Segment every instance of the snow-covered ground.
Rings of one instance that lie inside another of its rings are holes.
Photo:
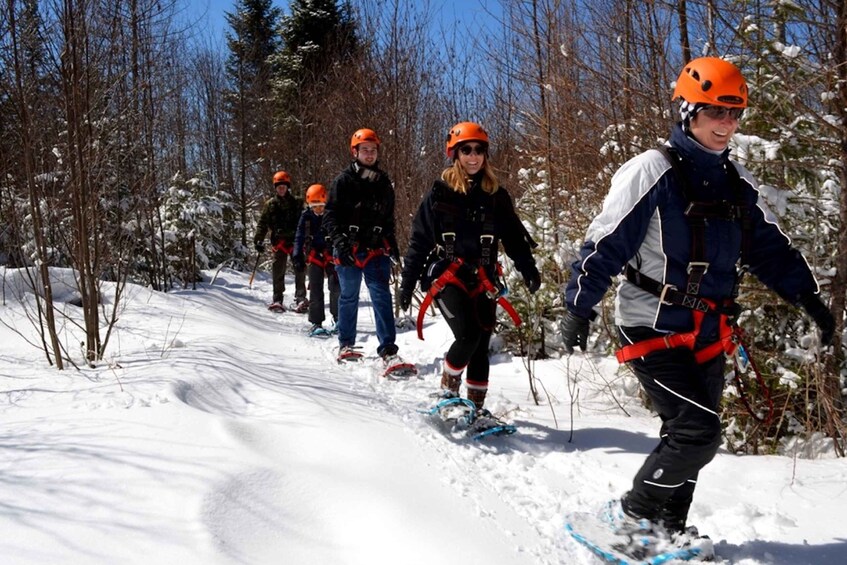
[[[518,426],[519,434],[477,443],[445,434],[422,413],[438,385],[441,359],[452,337],[442,319],[429,318],[422,343],[411,329],[397,335],[402,355],[421,364],[420,379],[395,383],[379,378],[373,358],[360,366],[339,366],[334,359],[335,340],[307,338],[305,316],[269,313],[270,279],[260,274],[250,290],[247,274],[223,270],[213,284],[166,294],[130,287],[105,361],[96,367],[55,371],[35,345],[40,342],[14,294],[15,272],[5,272],[4,304],[0,309],[0,381],[2,388],[0,459],[0,561],[4,564],[197,564],[376,565],[452,563],[498,565],[593,563],[594,557],[563,535],[563,515],[574,510],[592,511],[626,490],[640,463],[655,444],[659,421],[638,404],[636,381],[612,359],[581,356],[533,364],[543,403],[534,405],[522,360],[502,353],[493,357],[488,407]],[[844,511],[847,506],[847,461],[833,458],[741,457],[722,451],[702,473],[690,520],[715,540],[717,553],[728,563],[833,564],[847,563]],[[372,357],[376,347],[373,318],[364,286],[358,327],[364,352]],[[78,320],[78,308],[66,303],[62,311]],[[77,355],[79,338],[64,344]],[[73,294],[57,290],[62,301]]]

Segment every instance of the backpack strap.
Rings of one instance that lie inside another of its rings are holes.
[[[690,229],[690,247],[689,262],[687,267],[688,277],[685,294],[695,296],[699,294],[702,280],[709,268],[709,264],[706,260],[705,243],[705,230],[708,219],[714,218],[740,222],[742,231],[742,241],[739,274],[736,278],[733,293],[733,299],[737,294],[741,276],[746,270],[749,263],[752,224],[749,207],[743,199],[743,194],[740,175],[732,164],[728,163],[727,172],[732,186],[736,188],[737,198],[736,202],[722,201],[716,202],[695,200],[695,194],[688,176],[683,167],[682,159],[677,150],[667,145],[661,145],[656,149],[669,161],[674,174],[682,189],[683,196],[688,203],[684,213]],[[690,300],[685,300],[687,307],[696,309]],[[627,271],[634,270],[630,266]],[[642,275],[641,279],[648,279]],[[653,292],[645,287],[648,292]]]
[[[455,248],[458,232],[470,225],[480,225],[480,256],[478,262],[480,266],[488,267],[494,265],[497,251],[496,224],[496,199],[492,197],[486,199],[483,205],[463,209],[458,206],[444,201],[441,195],[443,189],[437,188],[436,199],[433,209],[436,213],[441,229],[441,236],[444,243],[442,256],[452,262],[457,259]]]
[[[304,255],[308,256],[311,250],[312,246],[313,236],[311,232],[312,230],[312,223],[311,219],[307,216],[304,225],[304,232],[303,249]]]

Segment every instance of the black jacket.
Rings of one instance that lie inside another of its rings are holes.
[[[438,179],[421,203],[414,219],[409,247],[405,255],[401,286],[405,288],[413,287],[419,280],[423,280],[422,289],[427,290],[430,284],[449,264],[451,259],[446,256],[444,232],[456,232],[453,259],[461,258],[465,263],[474,266],[479,265],[484,246],[479,237],[492,230],[495,237],[489,248],[493,249],[493,254],[486,268],[489,277],[493,278],[497,257],[498,242],[502,242],[505,252],[513,261],[517,270],[523,274],[535,264],[531,249],[531,239],[516,213],[510,195],[502,187],[492,194],[486,193],[475,180],[466,195],[456,192],[443,181]],[[468,283],[475,282],[469,278]]]
[[[323,226],[333,246],[342,248],[348,245],[358,244],[359,251],[389,247],[392,251],[397,249],[394,218],[395,196],[391,180],[385,172],[376,167],[369,169],[355,162],[337,176],[331,184],[323,220]],[[362,178],[370,175],[374,175],[370,178]]]

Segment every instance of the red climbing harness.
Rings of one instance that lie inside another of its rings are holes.
[[[692,310],[694,322],[694,328],[691,332],[679,333],[674,333],[637,342],[623,347],[616,352],[616,356],[620,364],[643,357],[654,351],[683,347],[694,351],[697,363],[704,363],[722,353],[733,356],[740,342],[741,330],[733,321],[733,317],[726,314],[721,313],[719,319],[719,339],[713,343],[701,349],[695,351],[696,340],[700,333],[703,320],[707,313],[701,310]],[[715,303],[709,300],[700,298],[703,302],[709,306],[709,312],[717,312]]]
[[[322,252],[318,252],[313,249],[308,253],[307,264],[314,264],[322,269],[326,268],[328,264],[332,264],[335,262],[331,254],[327,248]]]
[[[279,240],[273,247],[273,251],[281,251],[288,255],[291,255],[293,251],[293,244],[286,244],[285,240]]]
[[[516,310],[492,282],[484,268],[480,267],[475,270],[479,282],[474,288],[468,289],[464,282],[455,274],[464,265],[468,265],[460,258],[451,262],[442,274],[433,281],[420,306],[417,321],[417,335],[420,340],[424,340],[422,331],[425,314],[435,296],[437,295],[449,285],[457,286],[472,298],[484,292],[488,298],[496,301],[509,315],[517,327],[523,323]],[[498,262],[497,266],[499,275],[501,267]]]

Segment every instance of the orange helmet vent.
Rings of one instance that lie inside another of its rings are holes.
[[[306,203],[311,206],[321,205],[325,205],[327,200],[327,191],[324,185],[320,184],[311,184],[306,191]]]
[[[692,104],[701,103],[731,107],[746,108],[748,103],[748,90],[746,82],[737,66],[730,62],[714,57],[702,57],[693,60],[686,64],[679,76],[672,97],[673,101],[680,98]]]
[[[460,144],[471,141],[477,141],[482,143],[487,146],[489,143],[489,137],[483,127],[476,123],[472,122],[460,122],[453,126],[448,133],[447,137],[446,148],[447,156],[452,158],[455,148]]]

